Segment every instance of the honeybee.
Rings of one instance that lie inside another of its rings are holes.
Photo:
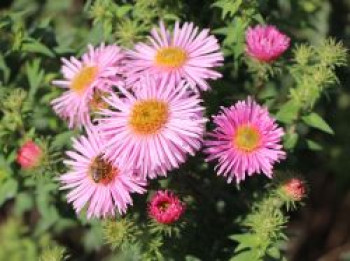
[[[113,174],[113,168],[111,164],[102,158],[102,156],[97,156],[93,162],[90,167],[90,174],[92,178],[95,183],[99,183],[101,182],[108,181],[112,178]]]

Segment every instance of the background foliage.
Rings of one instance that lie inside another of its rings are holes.
[[[348,211],[350,178],[348,171],[350,146],[349,125],[350,94],[348,89],[350,77],[344,45],[350,46],[349,2],[345,1],[307,0],[302,1],[284,0],[279,1],[257,0],[194,0],[188,1],[146,0],[124,1],[102,0],[89,1],[69,0],[8,0],[0,2],[0,260],[236,260],[281,260],[286,257],[297,260],[312,260],[338,249],[337,254],[345,260],[350,238],[349,234],[339,236],[331,221],[345,222],[347,215],[339,219],[338,214]],[[151,182],[148,197],[158,188],[168,188],[177,192],[188,205],[185,219],[176,227],[162,227],[149,221],[146,214],[146,197],[136,197],[134,207],[126,217],[103,221],[88,221],[82,216],[77,217],[59,190],[55,177],[65,170],[61,162],[65,150],[71,146],[70,139],[80,131],[70,131],[53,113],[48,102],[59,95],[59,90],[50,84],[53,79],[60,77],[60,57],[82,54],[88,43],[97,44],[101,42],[116,43],[130,49],[135,42],[144,40],[150,30],[161,18],[170,26],[175,20],[192,21],[202,28],[210,28],[220,41],[225,55],[225,65],[220,69],[224,75],[223,79],[212,83],[213,91],[204,94],[207,116],[217,113],[220,106],[228,106],[250,94],[268,107],[285,129],[284,146],[288,152],[288,159],[280,167],[281,175],[291,170],[303,174],[309,184],[309,198],[301,212],[287,212],[286,201],[277,195],[278,184],[259,176],[247,180],[239,187],[226,183],[224,179],[216,177],[212,165],[205,164],[202,155],[192,158],[179,170],[162,179]],[[292,38],[292,47],[282,60],[273,65],[256,66],[244,54],[244,37],[247,27],[258,23],[274,24]],[[34,171],[27,172],[20,169],[15,160],[17,150],[27,139],[33,139],[45,149],[45,159],[42,165]],[[327,224],[323,237],[334,234],[335,239],[313,241],[314,245],[302,244],[310,231],[303,224],[311,221],[313,216],[320,213]],[[322,212],[318,212],[320,200],[325,200]],[[301,242],[298,246],[292,242]]]

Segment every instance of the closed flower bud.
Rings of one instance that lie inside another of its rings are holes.
[[[43,155],[42,149],[35,143],[32,141],[27,141],[19,150],[17,153],[17,157],[16,160],[19,165],[24,169],[30,169],[38,166],[39,165]]]
[[[306,195],[306,189],[305,182],[301,179],[297,178],[293,178],[289,180],[282,186],[282,189],[285,195],[289,198],[294,201],[301,201]]]

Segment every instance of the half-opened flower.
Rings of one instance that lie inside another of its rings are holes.
[[[185,205],[181,202],[179,198],[171,192],[166,190],[164,191],[159,191],[154,195],[150,201],[148,208],[149,216],[154,219],[159,223],[166,224],[171,224],[179,220],[183,214],[185,210]]]
[[[272,26],[266,26],[258,25],[253,28],[251,27],[247,29],[246,36],[246,51],[248,55],[257,60],[263,62],[270,62],[275,60],[279,57],[289,48],[290,42],[290,38],[284,34],[279,31],[276,27]]]

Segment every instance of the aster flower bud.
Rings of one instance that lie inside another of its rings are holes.
[[[29,169],[37,167],[40,163],[42,159],[43,153],[42,149],[35,143],[32,141],[27,141],[19,150],[17,153],[17,157],[16,160],[19,165],[24,169]]]
[[[252,29],[252,27],[248,28],[246,35],[246,51],[248,55],[257,60],[261,62],[271,62],[275,60],[285,52],[289,48],[290,42],[290,38],[282,33],[276,28],[273,26],[264,26],[258,25]]]
[[[283,185],[282,186],[282,190],[287,197],[294,201],[301,201],[306,195],[306,188],[305,183],[302,179],[298,178],[291,178],[290,180],[286,181],[287,182]]]
[[[166,190],[164,191],[159,191],[154,195],[149,204],[149,216],[154,219],[159,223],[166,224],[171,224],[179,220],[185,210],[185,205],[181,202],[179,198],[171,192]]]

